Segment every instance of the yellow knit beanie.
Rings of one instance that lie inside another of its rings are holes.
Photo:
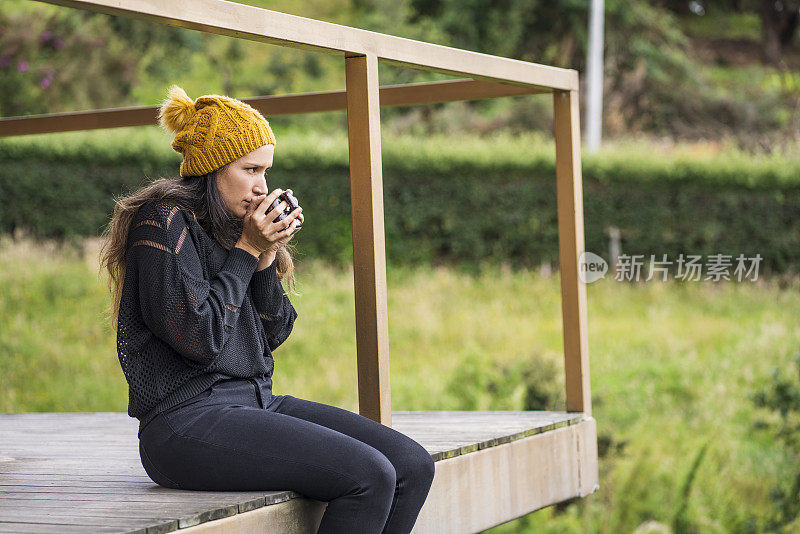
[[[159,110],[158,119],[161,126],[176,135],[170,146],[184,157],[179,169],[181,177],[205,174],[221,167],[258,148],[267,144],[277,145],[274,135],[267,120],[255,109],[242,101],[220,95],[204,95],[192,101],[181,87],[173,84]]]

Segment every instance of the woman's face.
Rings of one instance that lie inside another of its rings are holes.
[[[248,153],[224,167],[217,174],[217,185],[223,200],[230,211],[238,217],[243,218],[246,212],[248,205],[247,201],[252,201],[255,196],[269,193],[268,186],[266,180],[265,171],[272,167],[275,146],[270,143]]]

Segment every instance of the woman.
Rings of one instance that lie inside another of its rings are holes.
[[[266,118],[246,103],[220,95],[204,95],[193,102],[180,87],[173,86],[159,111],[159,124],[176,134],[171,147],[183,155],[179,178],[162,178],[117,201],[100,262],[109,271],[119,360],[129,386],[129,416],[139,418],[140,459],[151,480],[165,487],[202,490],[291,490],[328,504],[318,532],[367,533],[410,533],[431,486],[435,466],[428,451],[408,436],[351,411],[287,395],[272,395],[273,351],[288,338],[297,315],[280,281],[287,278],[293,288],[293,265],[289,242],[305,220],[300,206],[278,221],[287,204],[285,200],[268,212],[283,190],[268,191],[265,170],[272,166],[276,141]]]

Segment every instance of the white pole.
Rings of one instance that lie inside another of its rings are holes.
[[[603,47],[604,39],[603,35],[604,19],[604,0],[592,0],[589,24],[589,41],[587,67],[587,102],[586,147],[588,151],[594,152],[599,148],[602,134],[602,102],[603,80]]]

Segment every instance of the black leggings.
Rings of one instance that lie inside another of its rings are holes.
[[[328,503],[318,533],[409,533],[427,497],[434,475],[434,463],[429,453],[418,443],[402,433],[348,410],[287,395],[273,395],[262,401],[251,382],[245,379],[230,379],[218,382],[195,397],[155,417],[142,430],[140,437],[140,456],[146,472],[155,483],[169,488],[218,491],[289,490]]]

